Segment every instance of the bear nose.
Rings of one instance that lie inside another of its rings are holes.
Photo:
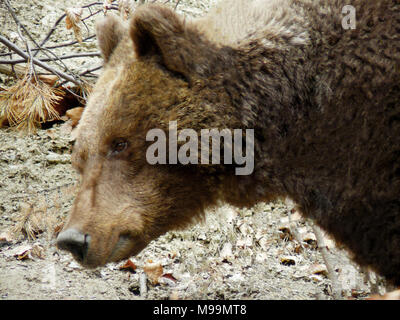
[[[72,228],[61,232],[57,238],[57,247],[63,250],[66,250],[72,253],[75,258],[80,262],[84,261],[87,253],[90,241],[90,235],[84,234],[76,229]]]

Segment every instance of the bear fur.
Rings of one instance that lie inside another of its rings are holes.
[[[202,217],[204,210],[223,201],[242,207],[286,197],[292,199],[305,217],[311,218],[350,250],[360,265],[369,266],[396,284],[400,285],[400,4],[397,0],[350,1],[356,10],[356,28],[347,30],[342,27],[342,8],[349,2],[342,0],[225,0],[204,17],[191,20],[185,19],[170,9],[154,4],[140,6],[127,24],[109,13],[97,26],[97,33],[105,64],[78,126],[72,161],[82,176],[81,186],[68,220],[58,238],[58,245],[71,251],[84,266],[93,267],[137,254],[152,240],[170,230],[182,228]],[[145,139],[149,129],[159,128],[167,132],[169,121],[177,121],[178,131],[184,129],[254,129],[254,172],[250,175],[235,175],[234,166],[221,164],[212,165],[150,164],[146,161],[146,150],[151,143]]]

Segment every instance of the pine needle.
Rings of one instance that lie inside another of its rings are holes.
[[[21,210],[18,216],[16,225],[11,229],[12,234],[17,235],[21,234],[25,236],[30,240],[36,239],[38,234],[44,232],[45,226],[43,216],[46,214],[47,208],[40,208],[43,210],[38,210],[34,208],[32,204],[21,204]]]
[[[15,127],[19,130],[27,131],[30,133],[35,132],[36,128],[40,126],[41,123],[60,119],[59,115],[53,106],[57,101],[61,99],[64,93],[61,89],[51,87],[39,80],[30,79],[27,75],[7,90],[0,92],[0,120],[3,121],[7,119],[10,125]]]

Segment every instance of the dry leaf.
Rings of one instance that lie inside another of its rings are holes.
[[[299,253],[303,252],[303,246],[296,241],[295,246],[293,250],[295,253],[299,254]]]
[[[309,272],[310,274],[321,275],[327,276],[328,272],[326,266],[322,264],[314,264],[309,268]]]
[[[56,226],[54,229],[53,233],[56,235],[62,230],[64,223],[61,224]]]
[[[31,245],[26,245],[26,244],[24,245],[20,245],[12,249],[5,252],[4,251],[5,256],[10,257],[17,257],[18,260],[18,257],[23,257],[27,254],[28,254],[32,247]],[[21,258],[20,259],[21,261]]]
[[[288,266],[295,265],[296,263],[296,257],[292,256],[282,256],[280,259],[280,263],[283,265]]]
[[[55,75],[39,75],[39,79],[43,82],[52,87],[52,86],[56,85],[55,84],[59,79],[59,77]]]
[[[130,272],[135,273],[135,271],[137,267],[129,258],[123,265],[119,267],[119,270],[129,271]]]
[[[72,8],[68,8],[65,10],[66,14],[66,27],[68,30],[74,27],[74,25],[75,25],[81,21],[81,17],[83,12],[83,8],[79,8],[73,7]]]
[[[314,282],[317,282],[315,283],[323,281],[323,278],[319,275],[312,275],[308,278]]]
[[[35,244],[30,251],[31,257],[36,257],[42,259],[44,258],[44,248],[39,245]]]
[[[70,119],[72,120],[72,128],[73,128],[78,124],[84,109],[83,107],[77,107],[72,109],[71,109],[66,112],[66,116]]]
[[[310,247],[311,248],[316,249],[318,245],[316,237],[314,233],[312,232],[306,232],[300,234],[301,241],[305,244],[306,247]]]
[[[278,229],[280,232],[280,238],[287,241],[292,241],[293,239],[293,235],[288,224],[286,224],[279,226]]]
[[[83,8],[78,8],[74,7],[72,8],[68,8],[65,10],[66,14],[66,28],[69,29],[73,29],[76,40],[80,43],[82,43],[83,39],[82,38],[81,28],[79,25],[81,21],[82,11],[83,13]]]
[[[161,264],[159,263],[151,263],[144,266],[143,269],[147,276],[150,282],[154,285],[158,284],[159,283],[159,279],[163,274],[163,268]]]
[[[170,273],[164,273],[159,279],[159,283],[166,285],[173,286],[175,286],[177,281],[177,279]]]
[[[175,282],[178,280],[170,273],[166,273],[161,276],[164,278],[166,278]]]
[[[30,250],[26,250],[28,251],[24,251],[23,253],[16,255],[17,260],[25,260],[30,258],[31,257],[30,254]]]

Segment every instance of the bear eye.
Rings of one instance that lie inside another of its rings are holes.
[[[111,146],[111,153],[113,154],[117,154],[123,152],[128,146],[128,141],[127,141],[124,139],[121,138],[119,139],[114,140]]]

